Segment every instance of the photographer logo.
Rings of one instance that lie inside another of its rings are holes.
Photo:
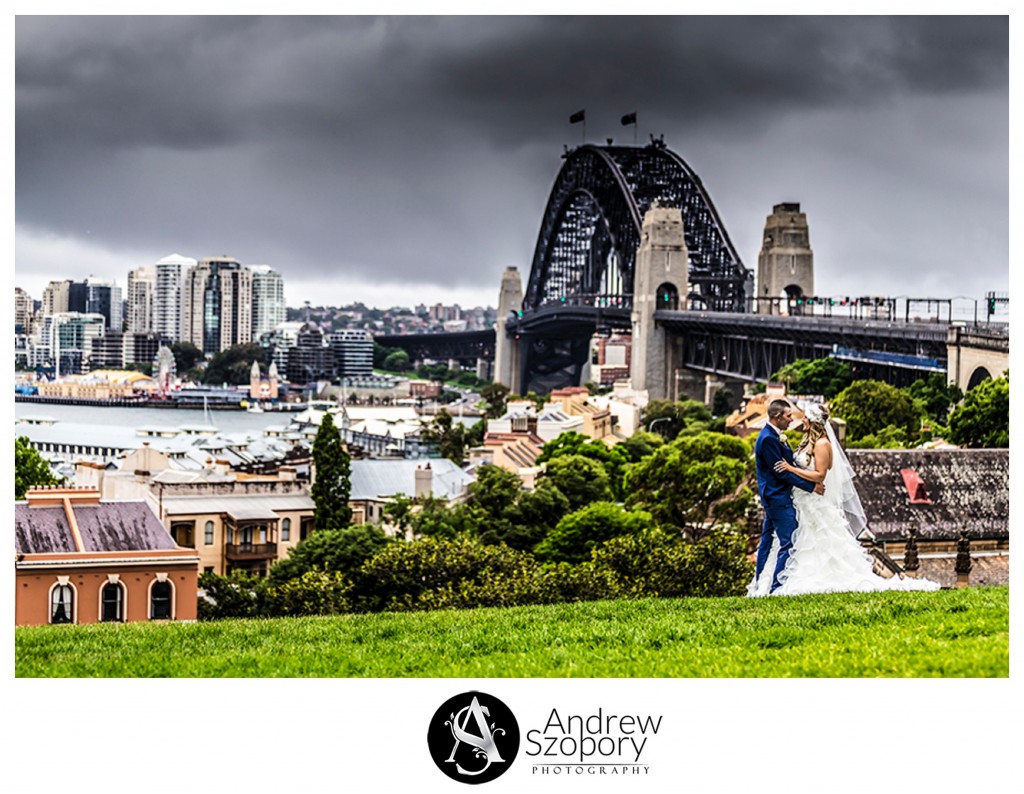
[[[481,692],[468,692],[450,698],[435,713],[429,724],[427,740],[430,753],[435,763],[442,772],[452,779],[471,784],[488,782],[502,775],[511,765],[519,751],[520,737],[518,724],[510,709],[501,700]]]

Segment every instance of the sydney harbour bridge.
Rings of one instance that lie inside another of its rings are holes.
[[[567,152],[544,211],[524,292],[507,270],[500,293],[498,328],[489,331],[377,337],[379,344],[406,349],[413,359],[496,360],[494,377],[521,394],[580,384],[590,353],[593,336],[633,331],[636,346],[638,317],[657,329],[657,357],[671,374],[650,396],[677,398],[670,384],[681,374],[766,382],[774,372],[797,358],[847,358],[861,373],[901,384],[931,372],[944,372],[964,388],[995,370],[1008,355],[1008,334],[1000,328],[963,328],[952,322],[913,322],[876,309],[865,317],[821,317],[805,293],[814,275],[795,276],[782,293],[754,295],[754,272],[743,264],[708,193],[696,171],[659,139],[644,146],[583,145]],[[636,298],[648,289],[637,259],[645,238],[645,218],[653,207],[679,210],[684,275],[650,290],[651,300]],[[790,225],[774,242],[766,227],[765,247],[785,245],[780,251],[800,251],[800,227]],[[796,204],[779,204],[774,211],[790,220],[802,217]],[[799,255],[779,258],[790,263],[784,278],[796,272]],[[809,256],[804,220],[803,243]]]

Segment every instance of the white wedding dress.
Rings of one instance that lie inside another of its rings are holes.
[[[896,576],[885,578],[873,573],[873,559],[854,536],[867,526],[862,507],[852,482],[853,472],[845,455],[837,443],[831,427],[827,426],[828,437],[833,449],[833,467],[826,475],[824,496],[798,489],[792,491],[798,526],[793,535],[793,545],[785,568],[779,575],[780,587],[771,595],[793,595],[836,592],[867,592],[887,590],[937,591],[941,585],[930,580]],[[775,568],[780,543],[776,536],[762,574],[748,585],[747,596],[768,596]],[[811,465],[805,452],[797,452],[794,458],[797,466],[807,468]]]

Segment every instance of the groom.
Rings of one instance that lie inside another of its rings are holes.
[[[793,465],[793,454],[782,432],[792,423],[792,410],[785,400],[775,400],[769,405],[767,422],[758,437],[755,446],[755,458],[759,492],[765,516],[756,562],[756,578],[760,577],[769,557],[774,535],[778,535],[780,546],[770,592],[774,592],[780,585],[779,575],[785,567],[792,545],[792,535],[797,526],[796,515],[792,501],[792,490],[794,486],[820,494],[824,494],[824,485],[813,483],[789,472],[776,472],[774,466],[781,458]]]

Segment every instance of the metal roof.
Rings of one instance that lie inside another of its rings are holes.
[[[226,513],[237,517],[242,511],[262,511],[263,516],[268,516],[272,513],[306,510],[311,511],[316,507],[311,497],[305,494],[261,495],[239,494],[204,496],[163,496],[162,506],[168,515],[212,514]]]
[[[462,495],[465,489],[475,478],[446,458],[425,460],[419,459],[385,460],[365,459],[352,461],[350,480],[351,485],[350,498],[354,500],[373,499],[393,496],[400,493],[411,496],[415,493],[415,470],[429,464],[432,472],[432,495],[436,498],[450,500]]]

